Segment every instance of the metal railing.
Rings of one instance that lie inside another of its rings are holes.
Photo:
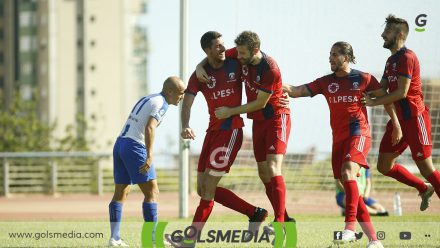
[[[2,181],[0,194],[7,197],[12,193],[38,193],[55,194],[61,191],[69,191],[68,188],[74,189],[78,188],[79,190],[97,194],[102,194],[104,191],[104,185],[103,181],[104,173],[104,167],[110,162],[111,154],[107,153],[81,152],[25,152],[17,153],[5,152],[0,154],[0,161],[2,161],[2,167],[0,178]]]

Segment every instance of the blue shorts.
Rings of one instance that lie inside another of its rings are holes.
[[[137,184],[146,182],[157,178],[156,172],[153,163],[147,172],[148,173],[143,174],[139,173],[139,169],[145,162],[147,158],[147,152],[145,146],[129,138],[124,138],[118,137],[113,150],[113,168],[114,180],[115,184]]]
[[[345,194],[344,192],[338,192],[340,193],[336,194],[336,201],[338,206],[345,209],[345,204],[344,200]],[[363,198],[364,203],[368,206],[370,206],[376,203],[376,202],[373,198],[369,197],[367,198]]]
[[[336,194],[336,201],[338,206],[342,208],[345,208],[345,204],[344,200],[345,194],[344,192],[338,192],[340,193]]]
[[[370,197],[366,198],[364,197],[363,199],[365,204],[368,206],[370,206],[376,203],[376,201],[372,198]]]

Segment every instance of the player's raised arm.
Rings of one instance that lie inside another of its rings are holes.
[[[197,63],[196,70],[196,75],[198,80],[203,83],[208,83],[209,81],[209,77],[204,67],[208,62],[208,58],[206,56],[198,65]]]
[[[158,121],[153,117],[151,115],[145,127],[145,146],[147,150],[147,154],[148,156],[145,162],[139,169],[139,173],[143,174],[147,172],[151,165],[153,161],[153,147],[155,135],[155,131],[158,124]]]
[[[294,98],[311,96],[312,95],[310,91],[307,87],[306,85],[295,86],[286,84],[283,84],[283,91],[287,93],[290,97]]]
[[[182,123],[182,130],[181,137],[184,139],[195,139],[196,136],[191,127],[190,129],[189,123],[191,112],[191,110],[195,97],[196,96],[190,93],[186,93],[184,99],[183,99],[181,115]]]
[[[239,106],[231,108],[229,107],[221,107],[216,109],[215,112],[216,118],[220,119],[224,119],[234,115],[240,115],[238,114],[248,113],[264,108],[268,102],[272,94],[269,93],[261,90],[258,93],[257,97],[254,101],[246,103],[246,104]]]

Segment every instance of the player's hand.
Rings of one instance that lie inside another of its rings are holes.
[[[152,158],[150,157],[148,157],[144,164],[139,168],[139,172],[140,174],[144,174],[147,173],[152,163]]]
[[[374,106],[374,101],[370,96],[368,93],[362,92],[363,96],[360,100],[361,104],[368,106]]]
[[[394,146],[398,144],[401,140],[403,136],[402,131],[400,126],[397,126],[393,125],[392,138],[391,136],[392,141],[391,139],[392,146]]]
[[[284,92],[282,96],[278,99],[278,103],[279,107],[285,108],[289,108],[289,106],[290,102],[288,93]]]
[[[193,128],[186,127],[188,128],[184,128],[181,133],[181,137],[184,139],[192,139],[194,140],[196,136],[193,130],[191,129]]]
[[[199,81],[203,83],[209,83],[209,77],[204,68],[202,67],[197,66],[196,69],[196,76]]]
[[[229,109],[231,108],[225,107],[220,107],[215,109],[215,114],[217,119],[225,119],[230,117]]]

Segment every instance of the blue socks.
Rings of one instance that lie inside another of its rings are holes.
[[[157,203],[147,202],[143,202],[142,208],[143,210],[143,217],[145,222],[153,222],[155,223],[154,228],[152,234],[152,240],[155,241],[155,234],[157,223]]]
[[[118,202],[110,202],[109,207],[109,211],[111,230],[111,238],[118,240],[120,239],[120,226],[122,215],[122,208],[123,204]]]

